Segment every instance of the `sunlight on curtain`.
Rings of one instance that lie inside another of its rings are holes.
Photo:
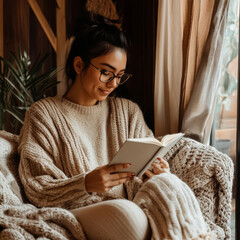
[[[191,0],[171,1],[164,0],[159,1],[157,34],[156,57],[154,110],[155,110],[155,136],[181,131],[190,135],[201,142],[207,143],[209,138],[213,117],[213,111],[215,103],[217,87],[219,80],[221,53],[223,36],[226,23],[229,0],[224,0],[220,1],[210,0],[195,1]]]
[[[201,61],[204,48],[209,32],[214,4],[214,1],[191,1],[181,0],[182,22],[182,28],[183,38],[182,42],[183,48],[182,47],[183,55],[182,83],[181,95],[180,110],[180,122],[179,126],[181,126],[184,111],[190,98],[194,83],[195,78]]]
[[[178,132],[178,122],[180,98],[181,77],[182,67],[181,23],[180,19],[181,17],[180,6],[180,1],[168,0],[161,0],[158,4],[158,12],[157,35],[156,49],[155,82],[154,104],[155,120],[155,135],[160,136],[169,133]]]
[[[208,143],[214,115],[214,111],[216,100],[216,94],[220,78],[221,62],[223,40],[227,18],[229,0],[224,0],[220,1],[215,1],[213,11],[206,11],[208,3],[204,4],[202,8],[199,8],[200,14],[201,12],[205,15],[205,20],[210,13],[212,15],[210,29],[206,42],[203,47],[203,53],[194,79],[194,83],[188,103],[184,112],[182,123],[182,132],[195,135],[197,140],[206,144]]]

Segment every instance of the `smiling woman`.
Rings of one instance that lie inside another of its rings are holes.
[[[118,86],[121,81],[121,77],[125,82],[126,78],[124,73],[126,66],[127,60],[127,56],[125,51],[114,46],[110,53],[100,56],[96,57],[92,59],[89,67],[85,70],[84,64],[85,64],[80,56],[76,56],[74,59],[73,64],[76,74],[76,77],[72,85],[67,93],[66,92],[65,98],[75,103],[86,106],[95,105],[98,101],[102,101],[106,99],[108,95],[112,93]]]

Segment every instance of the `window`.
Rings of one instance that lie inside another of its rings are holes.
[[[236,167],[236,153],[237,119],[237,99],[238,65],[238,58],[239,24],[239,0],[231,0],[229,8],[227,25],[223,44],[223,55],[222,68],[220,78],[220,82],[217,95],[215,113],[215,119],[213,124],[212,139],[212,145],[216,147],[220,151],[227,154],[231,157]],[[236,170],[235,172],[233,187],[232,215],[231,223],[232,235],[232,239],[235,239],[235,200],[236,196],[235,192],[236,186]]]

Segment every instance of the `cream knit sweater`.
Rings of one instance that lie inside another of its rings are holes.
[[[73,103],[63,98],[54,97],[45,99],[33,104],[27,113],[23,127],[20,136],[19,153],[21,157],[19,172],[27,197],[37,206],[56,206],[70,209],[100,201],[107,198],[117,198],[126,197],[122,186],[116,187],[106,194],[88,194],[85,189],[85,174],[97,167],[107,164],[127,138],[152,136],[152,133],[145,123],[142,113],[137,105],[125,99],[115,98],[110,98],[93,106],[82,106]]]
[[[93,106],[84,107],[70,102],[65,99],[55,97],[42,100],[32,105],[26,116],[20,136],[19,153],[21,157],[19,172],[27,196],[32,203],[37,206],[56,206],[71,209],[106,200],[126,197],[140,206],[148,216],[153,233],[152,239],[210,239],[212,235],[208,233],[197,201],[190,188],[174,175],[170,174],[165,174],[158,176],[144,184],[138,178],[125,184],[127,196],[122,185],[116,187],[106,194],[100,194],[94,193],[90,195],[86,191],[84,182],[86,173],[97,167],[108,163],[126,139],[153,136],[151,132],[145,123],[142,113],[137,105],[125,99],[115,98],[110,98]],[[169,161],[173,160],[178,150],[174,149],[171,155],[166,156]],[[183,166],[190,159],[183,156]],[[163,211],[162,204],[171,211]],[[187,144],[187,139],[178,144]],[[221,233],[218,239],[222,239],[224,233]],[[161,224],[165,224],[166,228],[160,228]],[[167,228],[169,222],[174,224]],[[161,189],[166,188],[166,193]],[[179,212],[181,216],[178,220]]]

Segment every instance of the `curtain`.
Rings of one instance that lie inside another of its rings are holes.
[[[204,143],[208,143],[214,115],[214,111],[216,100],[216,94],[220,78],[221,62],[221,57],[223,42],[224,33],[227,19],[229,0],[223,0],[219,1],[214,1],[213,11],[206,12],[212,15],[211,21],[210,28],[203,51],[201,59],[191,92],[186,109],[185,107],[182,123],[182,131],[188,134],[194,134],[197,140]],[[199,11],[203,10],[207,11],[209,3],[205,0],[202,9],[200,7]],[[201,36],[202,30],[199,35]]]
[[[178,132],[178,124],[180,100],[180,96],[182,65],[181,22],[180,1],[172,0],[159,0],[158,5],[157,39],[156,44],[155,78],[154,101],[155,136],[161,136],[169,133]]]
[[[174,3],[179,6],[177,15],[174,11],[168,12],[168,8],[159,10],[159,18],[158,23],[170,18],[179,18],[175,20],[181,30],[180,35],[175,36],[175,32],[172,36],[180,48],[178,52],[181,57],[181,64],[179,64],[178,72],[181,77],[177,80],[172,80],[172,84],[174,89],[178,89],[179,92],[173,95],[173,99],[170,100],[164,96],[169,96],[169,93],[164,93],[162,97],[163,102],[155,101],[155,122],[156,136],[179,131],[186,133],[200,142],[207,143],[210,135],[216,97],[216,93],[219,81],[219,77],[221,64],[221,55],[222,45],[228,10],[229,0],[216,1],[214,0],[181,0]],[[168,69],[168,77],[170,71],[175,73],[175,68],[169,67],[168,62],[175,62],[175,56],[171,55],[165,50],[165,54],[169,55],[167,63],[160,55],[162,54],[157,48],[156,57],[156,69],[160,66],[158,65],[168,66],[161,70]],[[162,76],[166,73],[161,73],[159,78],[159,72],[156,70],[155,85],[155,98],[158,99],[163,90],[159,87],[170,81]],[[171,115],[178,119],[169,119],[169,112],[167,117],[166,126],[161,124],[160,119],[165,118],[165,114],[162,106],[167,102],[175,101],[176,104],[174,108],[167,108]],[[158,27],[158,34],[169,35],[169,29],[162,30],[160,24]],[[167,12],[173,15],[167,17],[163,12]],[[158,1],[163,6],[165,1]],[[165,38],[161,37],[160,41]],[[168,89],[172,92],[172,88]],[[176,108],[177,103],[179,108]]]
[[[198,68],[202,57],[204,46],[206,42],[207,37],[209,33],[212,14],[214,5],[214,1],[198,1],[181,0],[182,24],[182,32],[183,36],[182,43],[183,59],[182,80],[180,110],[180,122],[179,126],[181,126],[182,116],[183,118],[183,113],[189,100]]]

